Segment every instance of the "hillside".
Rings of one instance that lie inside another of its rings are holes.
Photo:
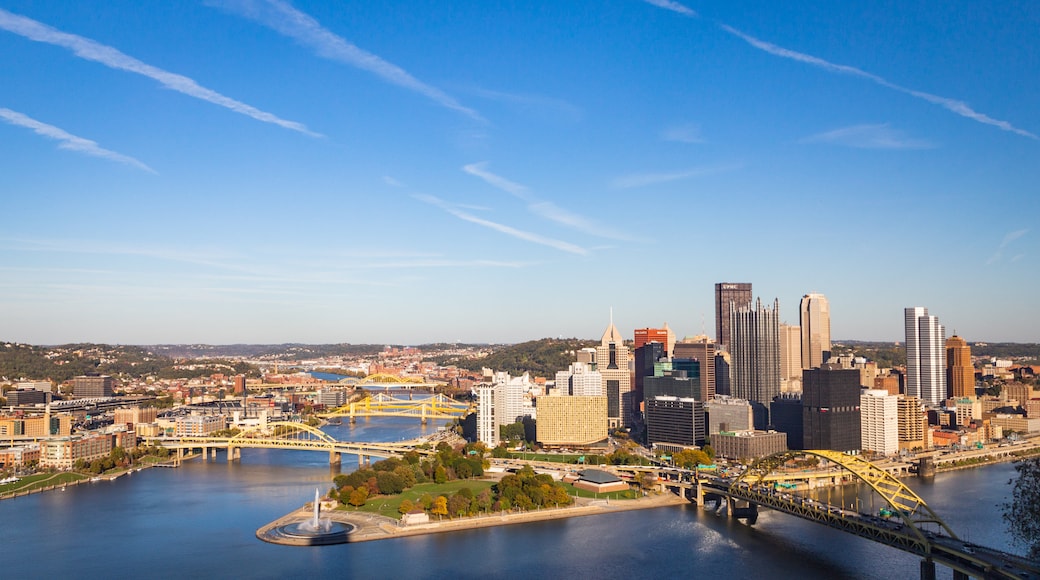
[[[485,366],[496,371],[504,371],[516,376],[528,372],[533,376],[553,378],[557,371],[565,370],[575,361],[577,349],[599,345],[599,341],[573,338],[565,339],[546,338],[512,345],[493,346],[491,355],[480,358],[467,358],[453,355],[428,358],[440,365],[455,365],[461,368],[477,371]]]

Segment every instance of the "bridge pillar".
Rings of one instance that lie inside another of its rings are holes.
[[[936,580],[936,573],[935,562],[928,558],[921,561],[920,570],[921,580]]]
[[[234,458],[234,448],[230,446],[228,446],[227,451],[227,462],[229,463],[233,462]]]
[[[334,451],[330,451],[330,465],[337,465],[341,464],[341,453]]]
[[[217,458],[217,449],[218,448],[215,447],[211,448],[211,456],[213,460],[216,460]]]
[[[695,495],[695,501],[698,508],[704,508],[704,494],[702,485],[699,477],[696,482]]]

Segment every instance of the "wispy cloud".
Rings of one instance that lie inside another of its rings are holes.
[[[912,138],[907,136],[902,132],[891,128],[888,124],[864,124],[840,128],[802,138],[799,142],[805,144],[818,143],[833,144],[856,148],[873,149],[921,149],[934,148],[934,144],[926,140]]]
[[[695,124],[687,124],[683,125],[678,125],[666,128],[660,134],[661,140],[692,144],[697,143],[704,143],[705,141],[701,135],[700,127]]]
[[[69,49],[78,57],[99,63],[112,68],[142,75],[157,81],[167,88],[218,105],[261,121],[273,124],[312,136],[320,136],[299,123],[285,120],[201,86],[195,81],[185,76],[169,72],[145,63],[125,54],[114,48],[80,36],[63,32],[34,20],[0,9],[0,28],[34,41],[47,43]]]
[[[1030,230],[1026,229],[1020,229],[1008,232],[1005,235],[994,254],[987,260],[986,264],[989,265],[998,262],[1002,259],[1004,250],[1013,242],[1027,234]],[[1017,261],[1023,257],[1023,254],[1018,254],[1011,259],[1012,262]]]
[[[360,48],[325,28],[314,18],[298,10],[288,3],[280,0],[224,0],[213,3],[231,12],[258,22],[314,50],[318,56],[371,72],[386,81],[423,95],[444,107],[457,111],[475,120],[483,121],[482,117],[474,110],[462,105],[454,98],[437,88],[422,82],[400,67]]]
[[[583,115],[583,110],[567,101],[556,98],[533,94],[511,93],[480,88],[463,88],[462,91],[478,97],[503,103],[522,109],[534,109],[559,112],[574,120],[580,119]]]
[[[996,119],[974,110],[965,102],[912,89],[893,83],[879,76],[851,66],[832,63],[820,58],[781,47],[754,37],[725,24],[719,24],[721,29],[743,40],[753,47],[776,56],[812,65],[830,72],[854,76],[868,80],[882,86],[940,106],[960,116],[1032,139],[1038,139],[1038,136],[1030,132],[1016,127],[1006,121]]]
[[[0,108],[0,119],[10,124],[30,129],[39,135],[59,141],[59,148],[65,149],[130,165],[151,173],[156,173],[152,168],[134,158],[100,147],[96,142],[73,135],[57,127],[36,120],[21,113],[5,108]]]
[[[662,8],[687,16],[694,17],[698,16],[696,12],[683,4],[670,0],[643,0],[647,3]]]
[[[618,189],[635,188],[681,180],[730,171],[743,167],[737,164],[723,166],[703,167],[680,171],[659,173],[648,173],[632,174],[615,178],[611,183],[611,187]]]
[[[383,176],[383,182],[390,186],[399,188],[405,186],[400,181],[391,176]]]
[[[490,185],[511,194],[527,203],[528,210],[545,219],[591,235],[618,240],[631,240],[632,238],[610,230],[581,215],[573,213],[548,201],[541,200],[529,193],[529,189],[525,186],[493,173],[487,169],[487,162],[468,164],[462,170],[481,179]]]
[[[481,218],[460,210],[456,207],[436,197],[422,194],[417,194],[412,196],[418,200],[435,206],[461,220],[485,227],[506,235],[537,244],[546,246],[566,252],[585,256],[589,253],[587,249],[571,243],[543,236],[511,227],[506,225]]]

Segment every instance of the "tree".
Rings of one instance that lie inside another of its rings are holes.
[[[447,515],[448,511],[448,499],[444,495],[440,495],[434,499],[432,508],[431,509],[431,513],[440,516]]]
[[[444,484],[447,480],[447,472],[443,466],[438,465],[435,470],[434,475],[434,479],[435,483],[440,484]]]
[[[365,504],[369,495],[368,491],[368,487],[363,486],[357,488],[351,493],[349,501],[350,504],[358,507]]]
[[[415,506],[410,500],[405,499],[400,503],[398,510],[400,514],[406,514],[413,510]]]
[[[1008,525],[1011,535],[1019,542],[1029,546],[1029,555],[1033,558],[1040,557],[1040,457],[1035,457],[1018,462],[1015,466],[1018,475],[1017,479],[1009,481],[1012,486],[1012,500],[1003,504],[1003,518]]]

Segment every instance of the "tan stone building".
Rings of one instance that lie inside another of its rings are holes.
[[[963,338],[955,335],[946,340],[947,382],[951,397],[955,398],[976,397],[974,367],[971,360],[970,347]]]

